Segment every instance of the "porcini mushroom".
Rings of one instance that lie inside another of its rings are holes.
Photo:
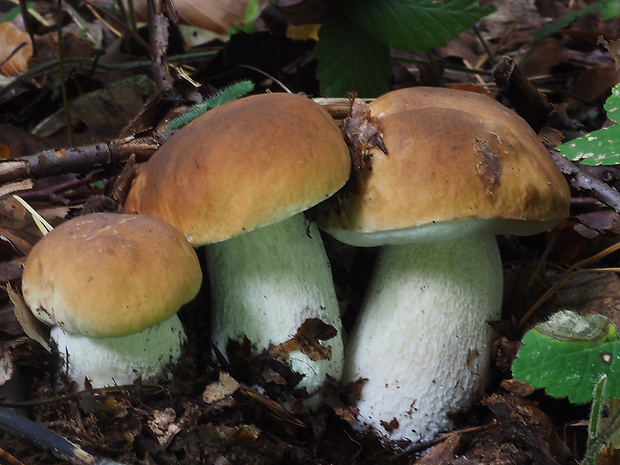
[[[144,213],[164,219],[180,231],[196,246],[205,246],[212,299],[213,341],[224,355],[228,342],[249,339],[256,352],[284,343],[294,337],[303,323],[310,319],[318,319],[337,330],[337,335],[321,343],[327,351],[327,357],[317,360],[298,350],[290,352],[287,361],[293,370],[305,376],[298,385],[313,394],[328,375],[339,380],[343,362],[343,350],[340,316],[329,264],[318,229],[300,213],[322,201],[344,186],[348,178],[351,164],[348,150],[338,127],[328,113],[309,99],[293,94],[263,94],[240,99],[209,111],[180,130],[140,168],[123,211]]]
[[[470,406],[488,379],[492,331],[488,321],[499,319],[502,300],[502,267],[494,234],[530,235],[546,230],[568,215],[569,187],[546,149],[525,121],[489,97],[466,92],[422,87],[393,91],[370,103],[365,121],[376,126],[386,153],[376,147],[368,147],[369,168],[363,169],[357,191],[341,191],[341,210],[326,208],[317,217],[318,225],[342,242],[357,246],[382,246],[365,299],[347,345],[343,383],[365,378],[358,403],[360,428],[374,430],[385,440],[425,441],[452,427],[452,417]]]
[[[145,379],[158,375],[166,366],[179,358],[186,336],[177,311],[196,296],[201,284],[202,274],[195,251],[183,235],[161,220],[146,216],[97,213],[77,217],[67,221],[50,232],[35,245],[27,257],[22,278],[22,289],[25,302],[38,319],[51,326],[50,336],[64,361],[67,378],[83,389],[86,378],[93,387],[130,384],[140,377]]]

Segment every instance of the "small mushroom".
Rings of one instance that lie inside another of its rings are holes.
[[[179,358],[186,336],[177,311],[196,296],[201,284],[202,275],[196,253],[186,239],[171,226],[158,219],[146,216],[96,213],[70,219],[50,232],[35,245],[27,257],[22,278],[22,289],[25,302],[37,318],[51,327],[50,335],[64,361],[67,379],[74,381],[79,389],[84,389],[86,378],[94,388],[132,383],[140,377],[146,379],[158,375],[166,366]]]
[[[340,316],[330,267],[318,229],[301,212],[323,201],[343,186],[348,179],[351,163],[348,150],[338,127],[328,113],[309,99],[293,94],[263,94],[240,99],[207,112],[180,130],[140,168],[124,207],[125,212],[140,212],[161,218],[178,228],[196,247],[204,244],[212,296],[212,339],[224,355],[228,342],[248,339],[257,353],[290,340],[306,320],[318,319],[337,330],[337,336],[321,342],[331,356],[316,361],[300,350],[290,351],[287,361],[294,371],[305,376],[299,384],[312,394],[323,384],[327,375],[340,379],[343,362],[343,347]]]
[[[347,346],[343,383],[365,378],[358,403],[360,428],[373,430],[386,440],[426,441],[453,426],[452,416],[469,408],[488,381],[492,332],[488,322],[500,317],[503,281],[502,266],[494,234],[530,235],[547,230],[568,215],[570,195],[567,183],[533,130],[518,116],[487,96],[465,92],[421,87],[394,91],[370,103],[368,117],[377,127],[387,154],[374,147],[368,148],[369,167],[362,170],[357,192],[343,192],[339,211],[325,207],[317,216],[318,225],[343,243],[365,247],[382,246],[367,293]]]

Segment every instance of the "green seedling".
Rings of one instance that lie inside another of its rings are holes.
[[[579,161],[581,164],[589,166],[608,165],[614,165],[620,163],[620,126],[614,125],[595,131],[567,142],[558,147],[559,152],[568,159],[574,161]],[[620,83],[613,87],[611,96],[608,98],[604,106],[609,119],[616,123],[620,121]]]
[[[193,106],[183,115],[175,119],[167,126],[167,130],[178,129],[209,110],[242,97],[252,91],[255,85],[250,81],[244,80],[232,84],[223,88],[218,92],[203,102]]]
[[[525,334],[522,340],[523,344],[512,367],[513,376],[518,380],[525,382],[537,388],[544,388],[548,395],[559,398],[567,397],[571,403],[581,403],[592,402],[588,432],[587,448],[582,463],[585,465],[596,464],[600,451],[610,443],[618,430],[618,422],[620,418],[620,409],[612,410],[606,423],[602,423],[604,408],[610,401],[620,397],[620,343],[616,327],[607,317],[596,314],[582,315],[569,310],[562,310],[551,316],[548,321],[539,324]]]
[[[620,343],[616,328],[608,318],[595,314],[583,316],[575,312],[564,310],[556,313],[545,322],[537,325],[525,334],[522,340],[523,344],[513,365],[513,376],[517,379],[528,383],[537,388],[543,388],[551,397],[567,397],[572,403],[585,403],[593,400],[593,388],[602,374],[608,375],[608,380],[605,400],[611,397],[620,397]]]

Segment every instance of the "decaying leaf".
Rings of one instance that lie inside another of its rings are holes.
[[[534,463],[541,464],[557,465],[559,463],[565,463],[571,453],[555,431],[551,420],[529,400],[512,394],[505,395],[493,394],[482,401],[495,415],[501,419],[500,427],[508,429],[522,441],[526,444],[534,459]]]
[[[351,105],[350,116],[345,119],[344,124],[344,135],[351,152],[353,169],[358,172],[364,169],[369,160],[369,156],[368,151],[373,147],[377,147],[387,154],[387,149],[386,149],[381,138],[381,132],[376,119],[370,115],[369,105],[362,100],[358,99],[353,93],[350,97]]]
[[[186,24],[211,31],[221,35],[227,34],[233,26],[238,26],[246,23],[246,10],[248,6],[248,0],[175,0],[174,5],[180,17]],[[134,4],[139,17],[143,20],[146,20],[147,0],[135,0]],[[258,0],[259,12],[268,4],[268,0]]]
[[[152,419],[148,421],[148,426],[157,439],[160,445],[166,447],[181,430],[181,428],[176,420],[176,412],[171,408],[167,408],[162,411],[156,410],[153,414]]]
[[[331,360],[332,346],[323,346],[319,341],[326,341],[333,338],[337,335],[337,330],[333,327],[316,318],[309,318],[302,324],[293,338],[269,350],[269,355],[277,359],[286,359],[291,351],[299,350],[313,361],[326,360]]]
[[[15,308],[15,314],[23,329],[26,335],[38,343],[47,351],[51,353],[51,348],[47,341],[47,337],[44,333],[39,323],[30,311],[19,293],[13,289],[11,285],[7,284],[6,289],[10,299]]]
[[[208,404],[214,404],[222,401],[230,397],[236,392],[240,385],[234,378],[222,370],[219,375],[219,380],[207,385],[202,395],[203,401]]]
[[[11,77],[16,76],[28,70],[28,60],[32,55],[33,51],[31,39],[28,34],[20,29],[11,22],[0,23],[0,74]]]

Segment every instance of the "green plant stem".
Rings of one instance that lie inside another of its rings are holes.
[[[582,461],[581,460],[581,465],[597,465],[598,461],[598,456],[610,437],[620,426],[618,423],[620,420],[620,409],[616,408],[609,417],[607,422],[594,438],[589,438],[586,452]]]
[[[75,146],[74,142],[68,98],[66,83],[63,40],[62,19],[62,0],[58,0],[57,5],[57,23],[58,45],[58,56],[60,81],[63,105],[68,133],[68,137],[70,146]]]
[[[602,417],[604,393],[607,383],[607,375],[603,372],[596,384],[593,395],[593,400],[590,417],[590,422],[588,430],[588,442],[592,441],[598,434]]]
[[[479,30],[475,25],[472,29],[477,37],[489,59],[490,63],[494,66],[498,63],[497,62],[494,57],[492,52],[488,46],[488,45],[486,41],[482,36]]]

